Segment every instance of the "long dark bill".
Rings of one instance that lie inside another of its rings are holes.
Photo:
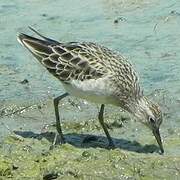
[[[160,134],[159,129],[155,129],[154,131],[153,129],[153,133],[155,137],[160,148],[161,154],[165,153],[164,152],[164,149],[162,143]]]

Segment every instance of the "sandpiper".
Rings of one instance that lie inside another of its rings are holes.
[[[54,105],[56,120],[56,127],[61,139],[61,143],[66,142],[62,132],[58,107],[59,101],[69,95],[81,98],[97,103],[101,104],[101,105],[98,117],[100,123],[107,137],[110,146],[113,147],[114,145],[113,141],[104,122],[103,116],[105,104],[111,104],[119,107],[132,114],[151,130],[155,137],[160,148],[161,153],[164,153],[161,137],[159,132],[159,128],[162,122],[162,113],[158,105],[149,100],[144,96],[139,84],[138,76],[130,62],[120,54],[98,44],[89,42],[74,42],[62,43],[46,37],[30,27],[31,30],[41,37],[40,39],[21,33],[18,36],[18,41],[29,50],[48,71],[58,79],[61,81],[66,91],[65,93],[59,96],[54,99]]]

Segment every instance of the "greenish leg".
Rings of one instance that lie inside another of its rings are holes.
[[[58,106],[60,101],[61,100],[70,94],[67,93],[66,93],[62,94],[62,95],[55,98],[54,101],[54,105],[56,120],[56,128],[58,133],[59,133],[61,140],[61,144],[65,143],[65,139],[62,132],[61,124],[59,114],[59,110]],[[53,145],[55,145],[57,137],[57,135],[55,135],[55,138],[53,142]]]
[[[115,146],[111,137],[108,131],[107,127],[104,122],[104,116],[103,118],[104,110],[105,105],[103,104],[102,103],[98,117],[100,123],[107,137],[109,143],[109,147],[114,148]]]

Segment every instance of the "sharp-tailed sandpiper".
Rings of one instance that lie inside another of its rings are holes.
[[[36,38],[22,33],[18,35],[18,41],[29,50],[48,71],[58,79],[60,80],[67,92],[54,99],[54,104],[57,130],[61,138],[61,143],[64,143],[65,141],[61,128],[58,106],[60,100],[69,95],[81,98],[101,104],[98,119],[107,137],[110,146],[115,146],[104,122],[103,115],[105,104],[111,104],[119,107],[132,114],[151,130],[155,137],[162,153],[165,152],[164,151],[159,131],[159,128],[162,122],[162,113],[159,106],[149,100],[144,96],[139,84],[138,76],[130,62],[120,54],[98,44],[89,42],[74,42],[62,43],[43,36],[32,28],[29,28],[41,37],[41,39]]]

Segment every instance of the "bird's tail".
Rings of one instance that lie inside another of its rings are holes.
[[[18,35],[17,40],[31,52],[41,63],[42,59],[48,57],[52,52],[53,54],[52,48],[50,46],[58,44],[60,44],[60,43],[54,40],[48,38],[42,35],[35,30],[31,27],[28,27],[39,36],[43,39],[36,38],[22,33],[21,33]]]

